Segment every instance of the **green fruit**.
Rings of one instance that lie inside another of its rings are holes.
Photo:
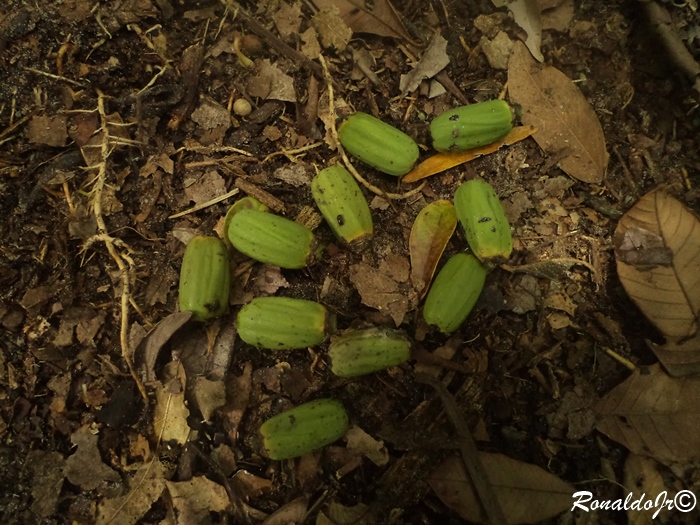
[[[311,230],[295,222],[280,216],[254,209],[242,209],[231,217],[227,232],[228,239],[235,248],[246,255],[258,261],[286,268],[295,269],[303,268],[315,259],[316,242]]]
[[[346,150],[364,163],[390,175],[400,176],[409,172],[415,163],[419,155],[418,147],[415,141],[409,136],[390,125],[368,114],[362,112],[358,112],[349,116],[341,125],[338,131],[338,135],[341,143]]]
[[[259,297],[242,307],[237,316],[237,326],[238,334],[244,342],[262,348],[274,350],[282,350],[304,348],[317,345],[326,340],[327,336],[335,330],[335,316],[322,305],[312,301],[283,297]]]
[[[493,100],[460,107],[444,112],[433,120],[430,125],[430,131],[433,141],[433,146],[437,151],[448,152],[465,151],[490,144],[507,135],[512,129],[512,114],[509,106],[504,100]]]
[[[179,290],[179,306],[181,311],[193,311],[192,319],[198,321],[205,321],[222,315],[227,308],[230,286],[230,272],[227,249],[223,241],[216,237],[198,236],[191,239],[185,250],[180,273]]]
[[[229,209],[226,214],[224,221],[224,232],[228,232],[231,219],[239,212],[244,209],[255,209],[260,211],[267,212],[269,208],[265,205],[253,197],[250,196],[246,196],[235,202]],[[231,244],[228,235],[224,234],[224,241],[230,248]]]
[[[345,435],[349,426],[349,418],[341,402],[333,399],[320,399],[308,402],[274,416],[263,423],[260,428],[260,433],[262,437],[264,452],[267,457],[274,460],[290,459],[306,454],[336,441]]]
[[[352,377],[376,372],[403,363],[409,359],[411,354],[411,342],[402,331],[377,328],[373,327],[368,329],[348,330],[332,340],[329,349],[329,356],[331,360],[331,369],[334,374],[341,377]]]
[[[343,166],[333,166],[320,171],[314,178],[311,185],[313,198],[322,214],[338,239],[352,247],[360,249],[366,246],[367,241],[373,232],[373,224],[370,209],[360,187],[350,173]]]
[[[454,203],[458,218],[464,229],[467,240],[472,251],[482,262],[490,265],[505,261],[510,257],[513,249],[513,244],[510,226],[501,203],[492,186],[481,179],[473,179],[462,184],[455,192]]]
[[[437,326],[444,333],[450,333],[456,330],[468,316],[482,291],[485,281],[487,270],[474,255],[460,253],[451,257],[441,270],[435,279],[428,293],[423,310],[424,319],[429,324]]]

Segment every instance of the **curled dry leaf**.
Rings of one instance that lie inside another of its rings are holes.
[[[509,524],[536,523],[555,516],[571,507],[572,495],[575,490],[573,486],[536,465],[522,462],[500,454],[480,452],[479,456],[501,507]],[[485,518],[474,486],[465,468],[461,457],[451,455],[428,476],[428,482],[443,503],[471,522],[483,523]]]
[[[700,426],[700,376],[675,378],[666,374],[658,364],[653,366],[636,370],[628,379],[616,387],[596,405],[596,411],[601,418],[596,428],[612,439],[619,442],[636,454],[652,457],[663,462],[683,462],[700,460],[700,434],[697,430]]]
[[[617,269],[620,280],[628,295],[645,315],[661,332],[666,337],[667,345],[650,345],[671,375],[682,375],[700,371],[700,342],[694,337],[698,335],[697,321],[700,310],[700,220],[676,199],[662,190],[656,190],[642,197],[639,202],[622,217],[615,231],[614,240]]]
[[[457,217],[454,206],[449,200],[440,200],[432,203],[423,208],[416,218],[411,230],[409,244],[411,264],[411,280],[421,299],[427,291],[441,256],[456,227]]]
[[[550,155],[561,158],[558,165],[570,176],[587,183],[598,183],[603,179],[609,158],[601,125],[593,109],[576,85],[565,74],[553,67],[535,62],[528,51],[522,43],[516,43],[509,62],[508,79],[510,97],[512,101],[522,106],[522,124],[536,126],[538,130],[533,137],[544,151]]]

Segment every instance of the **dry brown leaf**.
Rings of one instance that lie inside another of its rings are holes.
[[[509,524],[534,523],[553,517],[571,507],[572,503],[572,495],[575,491],[573,486],[550,473],[535,465],[522,462],[500,454],[480,452],[479,456]],[[428,477],[428,482],[443,503],[471,522],[483,523],[485,518],[475,489],[466,471],[461,457],[451,456],[441,463]]]
[[[634,454],[630,454],[625,462],[623,483],[626,494],[632,494],[631,501],[639,500],[647,495],[657,495],[666,491],[669,499],[673,499],[675,491],[669,492],[659,471],[659,464],[652,459]],[[653,516],[659,509],[655,507],[650,509],[638,508],[628,508],[626,511],[628,519],[628,525],[651,525],[653,521]]]
[[[202,476],[197,476],[187,481],[179,482],[166,481],[165,483],[172,499],[172,503],[177,512],[178,518],[178,523],[189,523],[193,524],[210,522],[210,512],[221,512],[226,509],[229,504],[229,499],[224,487]]]
[[[538,4],[538,0],[492,0],[492,3],[497,7],[507,6],[511,12],[517,25],[521,27],[527,36],[525,44],[532,55],[538,62],[543,62],[544,58],[540,50],[542,26],[540,8]]]
[[[428,158],[417,166],[402,178],[402,182],[406,183],[410,182],[414,182],[475,159],[483,155],[494,153],[504,145],[510,145],[520,141],[530,136],[538,130],[533,126],[519,126],[512,129],[507,136],[492,144],[467,151],[461,152],[452,152],[438,153]]]
[[[180,361],[172,361],[165,366],[163,384],[156,387],[156,404],[153,423],[155,437],[160,441],[166,442],[173,441],[181,445],[186,442],[190,432],[190,428],[187,422],[190,412],[185,403],[186,376],[184,368]]]
[[[71,440],[77,447],[77,451],[66,459],[64,473],[67,479],[72,483],[79,486],[85,490],[93,490],[105,482],[116,482],[121,480],[119,474],[103,462],[98,445],[98,435],[94,434],[88,425],[84,425],[71,435]]]
[[[369,33],[377,35],[402,39],[408,42],[414,42],[412,38],[405,28],[393,5],[387,0],[377,0],[371,4],[361,0],[314,0],[315,5],[322,11],[334,7],[338,8],[340,17],[353,32],[360,33]]]
[[[397,327],[401,324],[406,313],[413,307],[414,295],[407,293],[404,286],[400,286],[401,274],[405,273],[407,279],[408,269],[408,260],[398,255],[390,255],[386,257],[387,263],[381,264],[379,270],[363,262],[350,266],[350,279],[360,295],[362,303],[378,310],[391,316]]]
[[[155,501],[159,499],[165,487],[164,468],[156,457],[152,461],[142,464],[130,477],[128,484],[130,490],[126,495],[111,499],[105,498],[98,504],[96,525],[134,525],[148,512]]]
[[[526,48],[522,43],[516,43],[509,62],[508,79],[510,99],[522,107],[522,124],[536,126],[538,130],[533,137],[544,151],[550,155],[562,157],[558,164],[570,176],[587,183],[597,183],[603,180],[609,158],[601,125],[593,109],[575,84],[565,74],[553,67],[535,62]]]
[[[696,376],[680,378],[674,378],[666,374],[658,364],[650,367],[638,369],[626,380],[615,388],[597,404],[596,411],[602,419],[598,422],[597,429],[612,439],[619,442],[636,454],[652,457],[660,461],[696,461],[700,458],[700,377]]]
[[[400,77],[400,88],[403,96],[416,90],[424,79],[428,79],[432,78],[449,64],[450,60],[446,52],[447,42],[439,33],[437,33],[426,50],[410,72]]]
[[[697,322],[700,309],[700,223],[695,215],[672,196],[660,189],[643,196],[639,202],[622,217],[615,231],[614,240],[618,275],[627,293],[648,319],[671,341],[691,337],[697,333]]]

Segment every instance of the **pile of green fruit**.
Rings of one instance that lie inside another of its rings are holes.
[[[265,206],[251,197],[245,197],[232,206],[224,221],[226,240],[201,235],[192,239],[186,249],[180,274],[179,303],[181,311],[192,311],[194,321],[206,321],[222,315],[228,305],[230,284],[229,245],[255,260],[289,269],[302,269],[319,258],[321,249],[312,231],[303,225],[269,212]],[[461,184],[454,196],[455,209],[472,253],[457,253],[446,262],[429,289],[423,309],[424,320],[445,333],[453,332],[464,322],[480,295],[489,269],[510,257],[513,248],[510,227],[501,203],[492,187],[483,180],[475,179]],[[259,297],[242,307],[237,314],[238,333],[243,341],[256,347],[273,350],[299,349],[322,344],[336,331],[336,317],[318,302],[284,297]],[[265,453],[272,459],[292,458],[331,443],[344,435],[348,427],[348,417],[341,403],[331,399],[319,399],[293,408],[266,421],[260,429]],[[312,195],[325,220],[341,243],[354,250],[364,249],[373,232],[373,223],[369,207],[360,187],[350,173],[342,166],[331,166],[319,172],[312,182]],[[358,112],[348,117],[339,128],[339,138],[344,148],[364,163],[390,175],[399,176],[408,173],[418,159],[418,146],[410,136],[372,116]],[[403,331],[379,328],[345,330],[332,338],[328,351],[332,372],[341,377],[352,377],[375,372],[404,363],[411,355],[411,340]],[[435,118],[429,125],[434,147],[439,151],[463,151],[492,143],[508,134],[512,127],[512,113],[506,101],[494,100],[453,109]]]

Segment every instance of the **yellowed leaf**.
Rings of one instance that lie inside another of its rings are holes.
[[[446,246],[456,227],[457,217],[453,204],[447,200],[440,200],[432,203],[423,208],[416,218],[412,227],[409,242],[409,247],[411,262],[411,280],[421,299],[424,296],[429,286],[438,263]]]
[[[436,154],[422,162],[402,178],[402,182],[406,183],[410,182],[414,182],[467,162],[471,161],[483,155],[494,153],[503,146],[511,145],[524,139],[530,136],[538,130],[533,126],[516,126],[504,138],[494,143],[471,150],[463,152],[445,152]]]

